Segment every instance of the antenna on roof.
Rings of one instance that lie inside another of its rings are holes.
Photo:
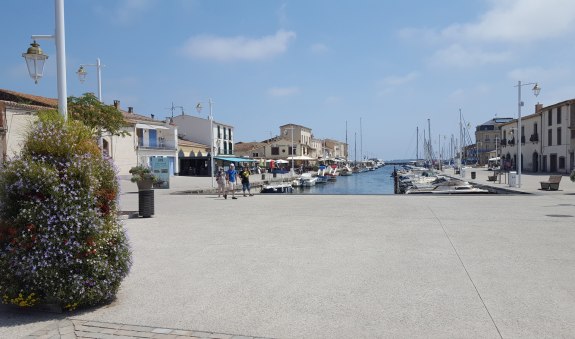
[[[176,108],[180,108],[181,110],[181,115],[184,115],[184,107],[182,106],[174,106],[174,104],[172,101],[171,107],[166,109],[171,110],[171,116],[173,119],[174,115],[174,111]]]

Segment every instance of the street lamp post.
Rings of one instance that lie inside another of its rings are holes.
[[[67,100],[66,77],[65,27],[64,16],[64,0],[55,0],[55,35],[31,35],[33,42],[27,52],[22,54],[27,63],[29,74],[36,84],[43,75],[44,62],[49,57],[43,53],[36,41],[37,40],[55,40],[56,45],[57,65],[58,108],[59,113],[67,120]]]
[[[103,103],[102,93],[101,76],[101,70],[102,66],[99,58],[97,58],[96,64],[81,64],[77,72],[76,72],[81,83],[84,83],[87,74],[88,74],[85,69],[86,66],[92,66],[96,67],[97,71],[97,79],[98,93],[98,97],[99,101]]]
[[[212,188],[214,188],[214,155],[213,157],[214,149],[214,145],[213,124],[213,119],[212,110],[213,102],[211,98],[208,99],[210,114],[209,113],[210,127],[210,171]],[[201,113],[202,107],[201,102],[196,105],[196,110]]]
[[[522,139],[521,124],[521,108],[524,104],[521,100],[521,86],[534,85],[532,89],[533,92],[536,97],[540,94],[541,89],[537,83],[527,83],[523,84],[519,80],[516,86],[518,89],[518,110],[517,133],[518,137],[517,146],[517,165],[518,183],[517,187],[521,188],[521,174],[522,162],[521,143]]]
[[[292,125],[292,127],[288,129],[291,129],[291,167],[290,174],[293,176],[295,174],[294,169],[294,159],[295,155],[294,148],[294,128]],[[287,131],[288,127],[287,129],[286,127],[286,133]]]

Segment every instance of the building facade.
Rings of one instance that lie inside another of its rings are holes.
[[[478,152],[478,165],[485,165],[490,157],[490,152],[495,151],[496,154],[500,154],[499,144],[501,139],[500,135],[501,133],[501,126],[513,120],[513,118],[498,118],[496,117],[476,127],[475,135],[477,154]]]
[[[521,142],[522,152],[522,171],[531,172],[556,173],[570,173],[575,167],[574,143],[575,135],[574,129],[575,111],[575,98],[545,107],[540,104],[536,105],[536,112],[522,118],[521,135],[517,133],[517,119],[501,126],[501,154],[504,160],[512,169],[516,169],[517,159],[517,143]]]

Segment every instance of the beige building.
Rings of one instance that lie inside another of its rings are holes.
[[[501,126],[513,120],[513,118],[500,118],[496,117],[476,127],[475,135],[476,145],[478,156],[478,161],[479,165],[483,165],[487,164],[487,160],[492,157],[490,155],[494,152],[499,155],[500,153],[499,145],[501,132]]]
[[[517,120],[507,123],[501,127],[501,139],[502,157],[511,164],[512,169],[516,169],[517,157],[517,142],[521,142],[522,150],[522,171],[533,172],[570,173],[575,167],[574,143],[575,135],[575,98],[545,107],[540,104],[536,105],[536,113],[522,117],[521,138],[517,133]]]

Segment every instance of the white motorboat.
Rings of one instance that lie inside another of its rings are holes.
[[[308,187],[315,186],[315,185],[317,181],[317,177],[311,177],[313,176],[309,173],[304,173],[300,178],[300,179],[302,182],[302,186],[304,187]]]
[[[278,183],[280,184],[268,185],[263,185],[260,193],[292,193],[294,188],[290,185],[292,184],[284,183]]]

